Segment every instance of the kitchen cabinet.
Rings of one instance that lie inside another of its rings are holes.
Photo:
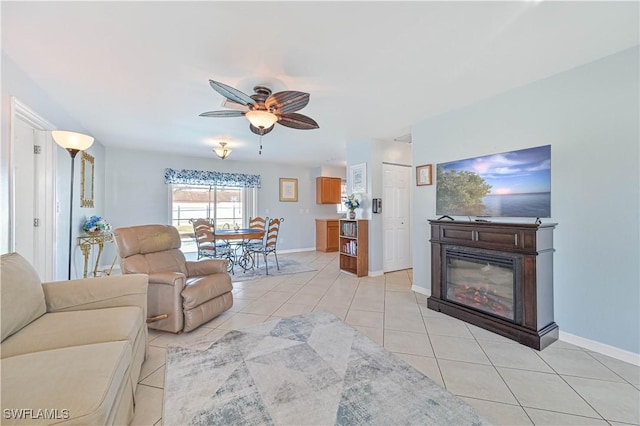
[[[316,177],[316,204],[341,204],[341,189],[342,179],[337,177]]]
[[[339,219],[316,219],[316,250],[326,252],[331,252],[338,251],[339,231]]]

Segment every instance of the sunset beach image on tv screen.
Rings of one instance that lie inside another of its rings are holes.
[[[436,179],[436,214],[444,215],[502,217],[551,217],[551,145],[536,147],[437,164]]]

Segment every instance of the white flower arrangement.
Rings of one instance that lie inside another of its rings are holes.
[[[97,216],[92,216],[86,220],[84,224],[82,229],[86,232],[90,233],[101,232],[106,232],[110,231],[111,227],[108,222],[101,217]]]
[[[359,208],[361,204],[359,199],[358,198],[357,199],[355,194],[350,194],[352,195],[349,195],[344,203],[347,208],[352,211],[353,211],[357,208]]]

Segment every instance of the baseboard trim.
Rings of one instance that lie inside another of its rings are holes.
[[[301,252],[316,251],[316,248],[314,247],[310,248],[302,248],[294,249],[282,250],[278,250],[279,253],[284,254],[290,253]]]
[[[640,354],[635,353],[615,347],[595,341],[571,334],[560,330],[559,333],[559,340],[611,357],[640,367]]]
[[[375,277],[384,275],[384,272],[382,271],[368,271],[368,276]]]
[[[428,297],[432,295],[431,294],[430,290],[423,287],[412,285],[411,290],[417,293],[419,293]]]

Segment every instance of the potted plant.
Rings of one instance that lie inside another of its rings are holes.
[[[348,214],[349,219],[355,219],[356,215],[354,210],[360,207],[360,201],[356,196],[355,194],[350,194],[347,198],[344,204],[349,210],[349,216]]]
[[[100,234],[106,232],[110,231],[111,227],[102,217],[98,216],[92,216],[86,220],[84,224],[82,229],[89,235],[95,236]]]

